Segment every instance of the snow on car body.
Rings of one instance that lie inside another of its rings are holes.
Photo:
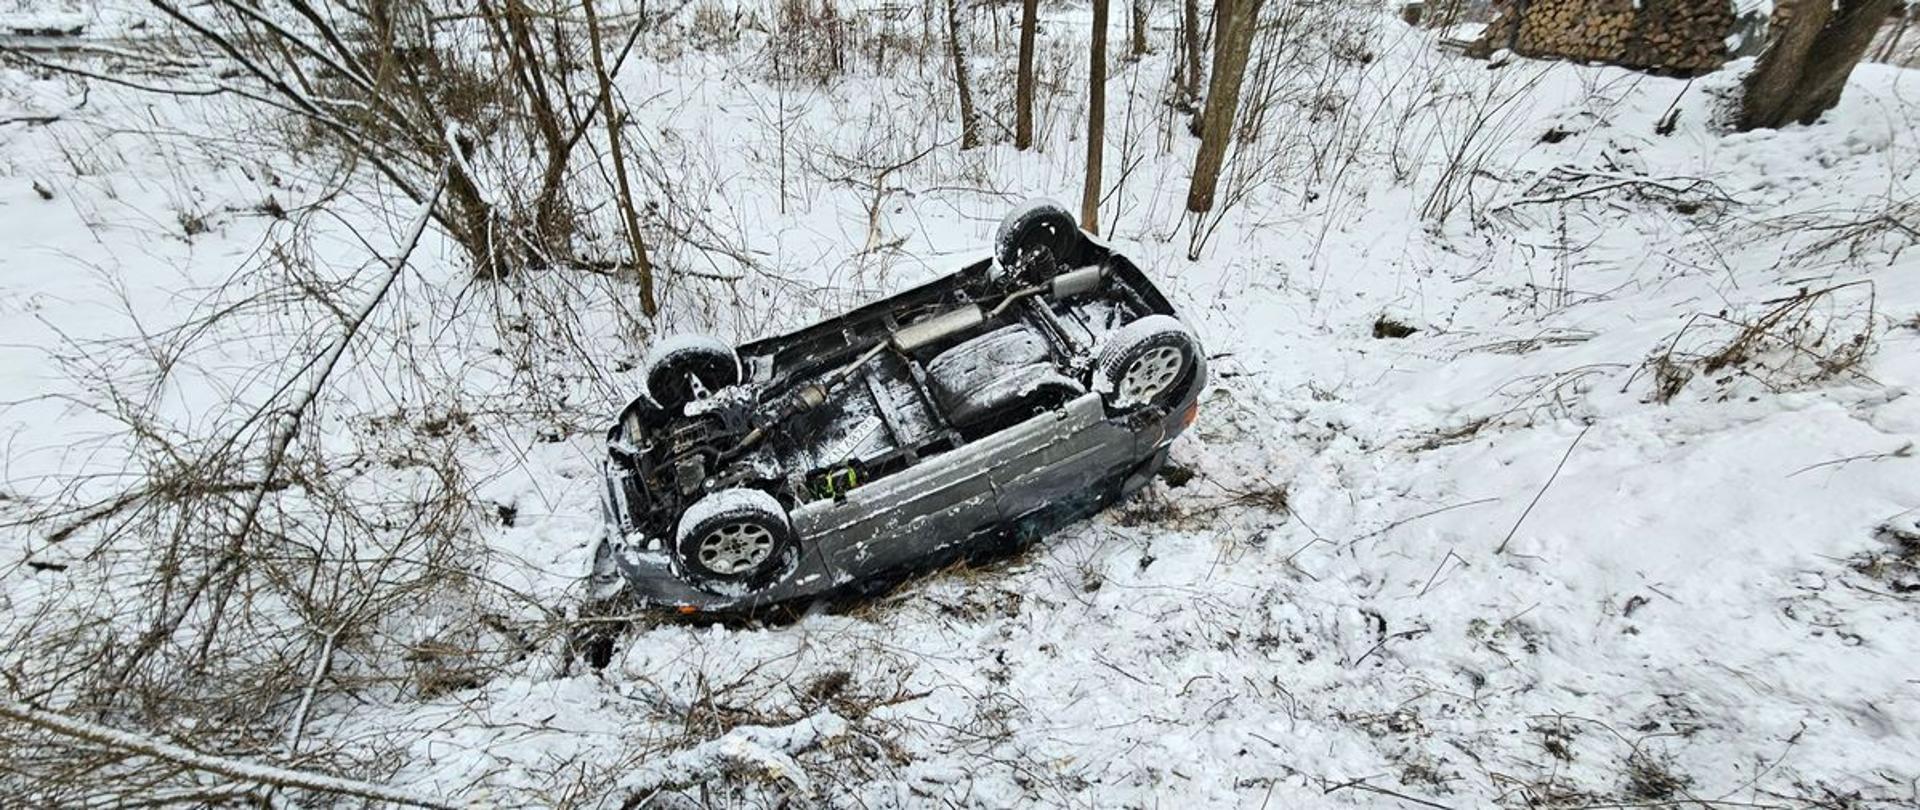
[[[1192,420],[1206,377],[1204,353],[1161,294],[1135,264],[1084,235],[1058,205],[1041,202],[1019,209],[1002,223],[993,257],[914,289],[793,333],[732,348],[706,338],[672,337],[648,353],[647,394],[629,405],[609,432],[604,497],[608,531],[596,553],[591,588],[596,599],[632,598],[644,605],[695,611],[739,611],[807,597],[1026,540],[1095,511],[1143,486],[1165,461],[1167,447]]]

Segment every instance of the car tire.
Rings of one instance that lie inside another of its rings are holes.
[[[1008,214],[999,225],[995,240],[995,257],[1004,272],[1019,273],[1032,255],[1042,248],[1047,249],[1055,260],[1055,266],[1070,259],[1081,237],[1076,220],[1061,204],[1051,200],[1037,199],[1025,203]],[[1025,279],[1030,283],[1043,283],[1049,279]]]
[[[744,595],[745,591],[769,584],[778,574],[791,568],[797,559],[795,536],[785,510],[771,495],[758,490],[735,488],[711,493],[693,504],[681,516],[670,561],[678,574],[689,582],[708,591],[728,595]]]
[[[644,363],[647,392],[658,405],[672,415],[682,414],[686,405],[711,393],[740,382],[742,376],[739,360],[733,349],[722,341],[707,335],[691,334],[673,336],[657,344],[648,354]]]
[[[1175,400],[1186,388],[1199,363],[1199,342],[1186,325],[1169,315],[1153,314],[1127,324],[1108,336],[1104,342],[1093,371],[1092,388],[1100,393],[1110,413],[1124,414],[1151,406],[1164,406]]]

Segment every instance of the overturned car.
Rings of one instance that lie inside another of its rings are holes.
[[[1169,444],[1194,420],[1207,366],[1199,342],[1137,266],[1085,235],[1059,205],[1037,201],[1009,214],[998,230],[994,255],[943,278],[794,333],[734,347],[701,335],[669,338],[653,347],[645,363],[646,394],[629,404],[609,431],[603,500],[608,529],[594,556],[591,589],[596,602],[626,600],[688,612],[739,612],[833,592],[1032,539],[1065,522],[1082,518],[1147,484],[1165,461]]]

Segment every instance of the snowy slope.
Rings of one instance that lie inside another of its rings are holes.
[[[322,694],[311,736],[360,752],[356,776],[508,806],[618,806],[629,793],[671,806],[775,804],[783,795],[835,806],[1639,806],[1688,801],[1742,806],[1891,805],[1920,801],[1919,645],[1920,254],[1914,242],[1920,73],[1867,64],[1820,125],[1728,135],[1713,120],[1743,64],[1690,84],[1603,68],[1515,61],[1497,70],[1444,53],[1389,18],[1357,13],[1339,19],[1373,51],[1326,86],[1305,68],[1268,114],[1275,159],[1256,167],[1194,262],[1181,215],[1192,142],[1158,102],[1169,52],[1114,67],[1106,238],[1154,274],[1207,345],[1220,379],[1172,460],[1186,472],[1002,565],[929,575],[872,604],[828,606],[774,627],[662,623],[634,631],[602,674],[567,666],[556,643],[446,691],[381,686]],[[794,116],[778,139],[767,117],[774,91],[745,47],[676,51],[663,47],[621,75],[649,145],[715,226],[756,257],[716,312],[696,285],[669,295],[668,323],[744,338],[803,323],[957,267],[984,251],[1004,208],[1027,196],[1070,197],[1080,184],[1079,95],[1048,95],[1043,152],[941,147],[899,175],[878,209],[848,159],[909,155],[952,138],[950,116],[898,116],[902,106],[946,110],[945,76],[933,66],[778,92]],[[530,624],[577,599],[596,530],[596,427],[639,382],[617,285],[527,282],[578,307],[577,333],[519,356],[511,317],[537,314],[534,304],[474,305],[451,249],[434,244],[392,325],[392,344],[430,359],[430,371],[383,384],[382,342],[344,385],[321,442],[363,452],[384,442],[347,402],[428,420],[442,399],[498,404],[449,441],[472,487],[466,529],[489,549],[476,577],[500,585],[389,620],[396,636],[468,639],[468,609]],[[114,302],[165,325],[183,318],[278,225],[239,212],[271,193],[290,208],[325,194],[328,181],[138,138],[63,166],[59,126],[1,130],[0,265],[0,382],[34,395],[87,393],[44,357],[59,335],[123,336],[141,329]],[[113,447],[67,454],[110,426],[31,395],[6,411],[10,469],[0,492],[29,500],[78,471],[114,469]],[[80,555],[23,529],[0,541],[10,630],[86,583]],[[208,360],[163,403],[182,421],[272,380],[229,380]],[[1081,67],[1084,8],[1050,15],[1043,63]],[[311,338],[299,312],[219,355],[238,363]],[[10,71],[7,104],[61,110],[65,84]],[[129,120],[148,100],[96,88],[89,127]],[[983,106],[1007,103],[995,80],[1010,46],[982,35]],[[206,236],[173,236],[179,209],[225,212]],[[225,108],[186,102],[165,112],[183,127],[212,127]],[[406,219],[369,191],[350,216],[368,224]],[[333,229],[322,254],[366,259]],[[407,486],[402,471],[368,473],[370,486]],[[717,768],[730,774],[701,792],[690,781]],[[552,398],[530,400],[530,373]]]

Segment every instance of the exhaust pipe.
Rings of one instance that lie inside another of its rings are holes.
[[[901,328],[891,335],[891,344],[895,350],[906,353],[958,334],[984,323],[989,315],[978,305],[953,310],[922,320]]]
[[[890,339],[893,349],[905,353],[932,344],[974,328],[998,316],[1022,299],[1045,293],[1056,299],[1063,299],[1088,293],[1098,289],[1105,278],[1105,268],[1092,266],[1060,274],[1047,284],[1023,289],[1006,295],[991,312],[977,305],[953,310],[919,321],[895,331]]]
[[[1105,267],[1096,265],[1060,274],[1051,281],[1051,296],[1056,299],[1063,299],[1085,294],[1098,289],[1105,276]]]

